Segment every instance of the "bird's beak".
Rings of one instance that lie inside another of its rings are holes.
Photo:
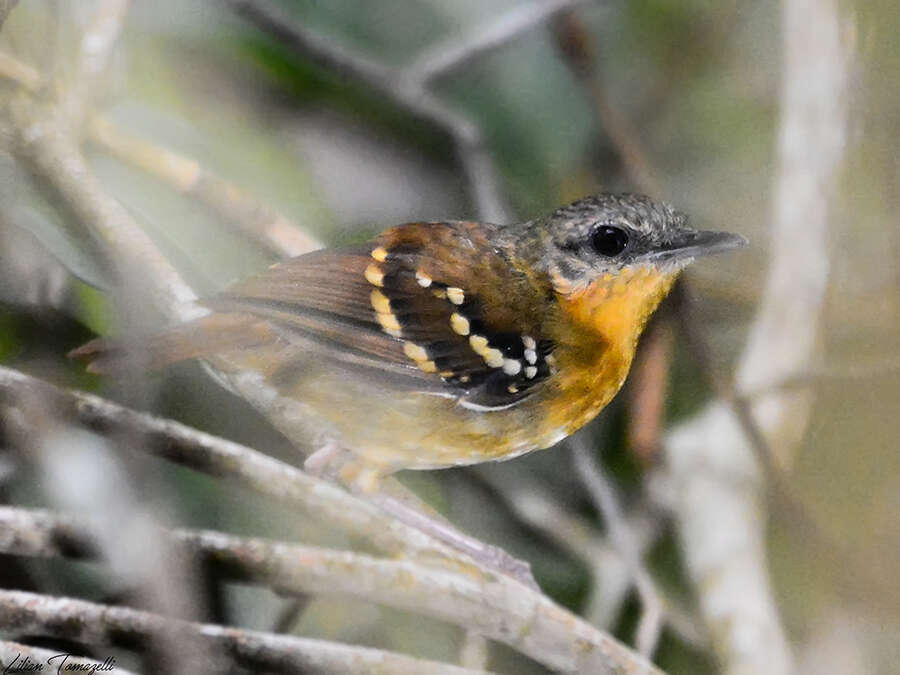
[[[700,231],[685,229],[677,233],[657,250],[650,254],[651,258],[657,261],[671,260],[675,259],[680,260],[719,253],[739,248],[748,244],[748,240],[742,236],[734,233],[713,231]]]

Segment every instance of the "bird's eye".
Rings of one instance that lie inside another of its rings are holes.
[[[591,237],[591,244],[595,252],[606,257],[613,257],[623,252],[628,243],[628,234],[622,229],[618,227],[607,225],[601,225],[593,230]]]

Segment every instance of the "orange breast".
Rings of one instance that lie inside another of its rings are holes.
[[[558,373],[552,387],[548,388],[546,425],[550,428],[563,430],[567,434],[573,433],[596,416],[610,401],[620,389],[629,371],[639,337],[649,317],[672,287],[678,273],[664,274],[650,267],[627,268],[615,276],[607,275],[582,288],[572,290],[560,297],[560,311],[550,328],[558,348],[554,352]]]

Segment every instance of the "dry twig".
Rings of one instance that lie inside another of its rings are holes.
[[[424,121],[445,132],[454,140],[480,219],[492,222],[505,223],[511,221],[511,213],[502,196],[496,169],[488,152],[480,129],[468,119],[451,108],[428,90],[420,80],[404,79],[402,74],[354,53],[290,19],[266,0],[227,0],[235,12],[290,48],[299,56],[374,90],[414,117]]]
[[[79,422],[101,433],[128,430],[141,441],[140,449],[215,476],[235,478],[264,493],[302,506],[310,513],[365,538],[385,552],[418,554],[419,561],[390,561],[349,554],[363,566],[347,574],[343,557],[317,582],[350,592],[371,593],[370,599],[434,615],[506,643],[551,668],[569,672],[612,672],[623,667],[659,673],[652,665],[610,637],[533,590],[508,577],[481,568],[418,531],[387,517],[372,505],[334,486],[243,446],[189,428],[175,422],[138,413],[88,394],[62,391],[11,369],[0,368],[0,399],[13,404],[23,392],[36,389],[63,416],[74,416]],[[430,562],[443,567],[427,567],[420,563]]]
[[[641,602],[642,610],[636,633],[636,646],[641,654],[651,658],[658,642],[664,619],[663,604],[655,583],[643,562],[636,539],[624,518],[615,489],[592,457],[592,450],[580,435],[570,441],[578,475],[593,501],[596,509],[603,517],[611,541],[628,569]]]
[[[419,675],[424,672],[440,675],[484,675],[485,671],[475,671],[441,663],[422,660],[387,651],[320,640],[262,633],[256,631],[183,621],[134,609],[97,604],[76,599],[55,597],[19,591],[0,590],[0,629],[39,634],[93,644],[130,647],[153,644],[162,637],[177,636],[180,643],[196,642],[212,654],[224,654],[236,664],[250,669],[292,673],[317,673],[339,675],[350,673],[370,673],[376,670],[394,675]],[[224,663],[198,664],[208,667],[224,668]]]

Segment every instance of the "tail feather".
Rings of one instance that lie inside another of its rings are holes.
[[[69,352],[67,357],[88,362],[86,368],[89,373],[102,374],[120,372],[134,366],[150,370],[157,370],[171,364],[190,359],[207,357],[225,352],[247,348],[267,343],[275,339],[270,324],[243,313],[215,313],[172,328],[153,336],[146,340],[129,341],[106,338],[97,338]]]

